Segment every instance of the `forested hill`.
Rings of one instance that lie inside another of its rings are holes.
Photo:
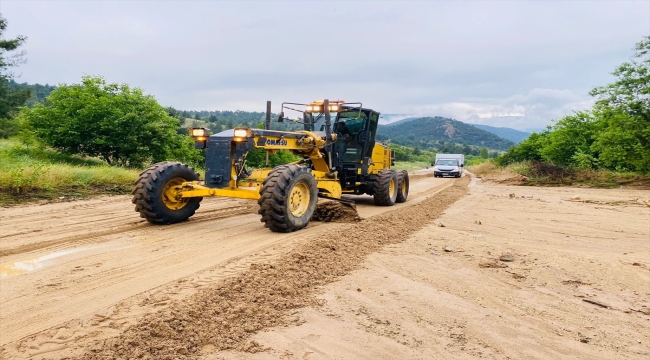
[[[422,118],[408,118],[386,125],[379,126],[377,139],[381,141],[389,140],[394,143],[411,147],[444,149],[454,144],[479,148],[484,147],[495,150],[506,150],[515,143],[499,137],[489,132],[456,120],[439,117],[426,117]],[[215,133],[238,126],[251,127],[256,127],[264,121],[264,112],[234,111],[183,111],[169,107],[168,111],[170,115],[180,120],[179,133],[187,133],[187,127],[207,127]],[[11,81],[10,86],[14,88],[30,88],[32,95],[25,105],[30,107],[37,103],[42,103],[55,87],[50,85],[19,83]],[[275,122],[276,115],[274,115],[273,128],[277,130],[302,130],[302,125],[290,122],[280,123]],[[516,130],[495,128],[501,130]],[[471,151],[467,149],[463,151]]]
[[[452,143],[480,147],[485,147],[489,149],[501,150],[505,150],[514,145],[514,142],[504,139],[484,130],[478,128],[474,126],[456,120],[440,117],[425,117],[402,122],[398,124],[384,125],[380,125],[378,131],[377,140],[384,141],[390,140],[390,142],[410,147],[429,148],[440,148],[443,144]]]
[[[31,92],[31,96],[24,105],[30,107],[37,103],[41,103],[56,87],[48,84],[43,85],[39,84],[18,83],[10,79],[9,83],[9,87],[13,89],[21,89],[28,88]]]
[[[524,140],[529,137],[531,133],[517,130],[511,128],[503,127],[495,127],[487,125],[477,124],[471,124],[474,126],[508,140],[518,143]]]

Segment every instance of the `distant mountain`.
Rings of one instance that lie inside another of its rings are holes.
[[[379,123],[383,125],[391,124],[406,118],[412,117],[412,115],[406,114],[381,114],[380,118]]]
[[[535,132],[541,133],[542,132],[547,129],[545,128],[529,128],[525,129],[525,131],[530,133]]]
[[[389,140],[394,143],[411,147],[434,148],[441,148],[443,145],[451,143],[469,146],[482,147],[497,150],[506,150],[515,143],[479,128],[456,120],[440,117],[425,117],[423,118],[405,119],[394,124],[386,125],[379,125],[377,139],[381,141],[385,141]]]
[[[393,123],[384,124],[387,126],[392,126],[405,123],[419,118],[417,117],[409,117],[407,118],[406,118],[392,122]]]
[[[500,137],[514,142],[518,143],[522,141],[527,138],[530,134],[529,132],[525,132],[505,127],[495,127],[487,125],[477,124],[470,124],[481,129],[487,131]]]

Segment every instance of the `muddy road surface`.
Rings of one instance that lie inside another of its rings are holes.
[[[412,175],[409,202],[388,208],[374,207],[370,197],[356,199],[361,222],[349,215],[350,223],[312,222],[306,229],[290,234],[271,233],[260,223],[255,202],[216,198],[204,200],[196,216],[186,223],[159,227],[142,222],[133,211],[128,197],[106,197],[88,201],[2,209],[0,215],[0,359],[351,359],[443,359],[646,359],[650,354],[650,191],[619,189],[542,188],[500,185],[475,179],[436,179],[429,175]]]
[[[313,222],[305,229],[291,234],[272,233],[260,223],[256,201],[219,198],[205,198],[196,215],[186,222],[168,226],[154,226],[147,223],[134,212],[129,196],[113,196],[83,201],[14,207],[0,210],[0,340],[2,358],[54,358],[67,356],[76,348],[80,351],[95,339],[113,336],[135,322],[137,318],[167,305],[175,299],[186,297],[206,286],[245,271],[253,263],[270,261],[311,238],[315,234],[339,227],[339,223]],[[368,219],[389,211],[412,207],[453,183],[453,179],[439,179],[422,173],[412,175],[409,202],[391,207],[375,207],[371,197],[355,197],[360,218]]]

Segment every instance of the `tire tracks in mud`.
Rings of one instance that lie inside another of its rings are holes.
[[[5,249],[0,249],[0,257],[19,254],[32,251],[58,246],[64,245],[68,246],[73,244],[76,245],[91,242],[97,242],[98,239],[104,236],[120,234],[132,231],[140,230],[151,226],[144,220],[139,220],[133,221],[133,214],[126,216],[120,216],[120,218],[129,218],[128,225],[125,226],[124,223],[118,223],[113,227],[107,230],[95,231],[90,230],[90,232],[85,234],[75,235],[57,239],[43,241],[39,241]],[[212,209],[204,211],[190,220],[193,223],[197,223],[247,214],[254,214],[257,208],[253,202],[240,205],[223,208]],[[12,233],[0,236],[0,239],[8,239],[15,236],[19,236],[34,233],[38,233],[48,231],[45,229],[33,229],[24,231]],[[114,218],[90,221],[82,223],[85,225],[100,221],[104,223],[109,222]]]
[[[91,344],[118,335],[145,315],[167,307],[171,302],[184,300],[201,290],[243,273],[254,263],[269,263],[316,237],[347,225],[339,223],[312,222],[304,231],[275,236],[259,226],[255,201],[212,199],[188,222],[166,227],[148,226],[121,205],[129,199],[123,197],[119,202],[102,199],[65,207],[61,204],[54,208],[26,207],[36,221],[33,226],[46,231],[43,238],[78,236],[86,221],[103,216],[106,221],[98,223],[87,231],[116,229],[140,223],[144,228],[62,244],[38,250],[31,254],[88,246],[104,245],[106,250],[93,251],[68,265],[57,266],[54,272],[39,271],[30,276],[32,285],[16,283],[15,294],[5,298],[8,314],[15,316],[9,333],[5,333],[0,350],[0,358],[67,358],[78,355]],[[386,212],[396,212],[413,206],[451,185],[451,181],[424,181],[426,176],[418,176],[412,183],[412,193],[407,203],[388,208],[374,206],[371,196],[355,197],[362,217],[367,219]],[[3,214],[10,222],[4,224],[4,229],[16,229],[24,209],[15,209],[22,210]],[[207,257],[215,248],[205,246],[205,240],[219,247],[219,251],[233,252],[231,257],[222,257],[216,262]],[[36,240],[23,236],[15,236],[14,245]],[[101,301],[85,305],[93,296],[101,296]],[[154,273],[165,277],[167,281],[163,282],[151,277]],[[123,252],[118,261],[112,254],[117,251]],[[215,242],[214,233],[226,236]],[[126,296],[117,296],[112,293],[127,291]],[[186,235],[194,239],[185,244],[183,239]],[[184,274],[175,278],[173,274],[178,269]],[[153,284],[144,287],[138,278]],[[251,206],[250,211],[232,205]],[[192,248],[203,247],[204,251],[199,254]],[[242,211],[238,214],[226,215],[228,211]],[[244,252],[233,248],[247,247]],[[61,314],[71,310],[75,313],[68,315]],[[5,321],[13,316],[5,314]],[[188,263],[188,259],[193,259],[193,266]],[[131,251],[119,250],[134,247]],[[159,266],[170,267],[164,271]],[[130,213],[131,219],[123,219]],[[197,270],[190,273],[189,267]]]
[[[300,320],[289,315],[293,309],[320,305],[315,296],[321,286],[332,282],[360,267],[366,256],[388,245],[401,242],[442,214],[444,210],[468,192],[469,177],[463,177],[438,193],[411,206],[377,215],[358,223],[331,227],[315,235],[314,239],[269,262],[251,264],[248,270],[238,275],[204,287],[188,297],[164,303],[158,311],[148,313],[116,337],[87,344],[86,352],[79,358],[86,359],[138,358],[149,359],[195,358],[215,351],[229,349],[252,352],[264,350],[260,345],[249,340],[252,334],[264,328],[295,323]]]

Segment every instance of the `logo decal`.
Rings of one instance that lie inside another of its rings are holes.
[[[266,145],[285,146],[287,146],[287,141],[284,139],[273,140],[271,139],[267,139],[266,141]]]

